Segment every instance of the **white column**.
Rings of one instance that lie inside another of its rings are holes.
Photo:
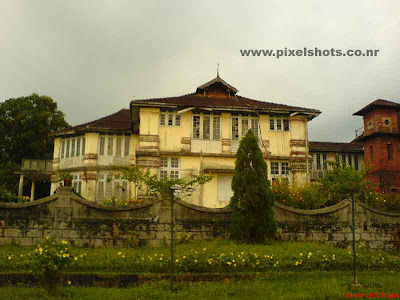
[[[35,181],[32,181],[31,190],[31,199],[29,200],[34,201],[35,186]]]
[[[21,173],[19,183],[18,196],[21,197],[23,192],[23,189],[24,175],[22,174]]]

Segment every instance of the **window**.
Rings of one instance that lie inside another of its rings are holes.
[[[271,162],[271,175],[279,175],[279,162]]]
[[[242,137],[244,137],[246,135],[249,128],[248,125],[248,119],[242,119]]]
[[[126,136],[128,137],[125,137],[124,152],[124,156],[129,156],[129,151],[130,141],[130,137]]]
[[[210,116],[203,116],[203,139],[210,139],[210,128],[211,130]]]
[[[173,126],[173,115],[172,114],[168,114],[168,126]]]
[[[82,155],[85,155],[85,150],[86,140],[84,136],[82,139]]]
[[[75,139],[72,139],[71,144],[71,157],[74,157],[75,155]]]
[[[180,115],[174,112],[164,112],[160,113],[160,126],[180,126],[181,124],[181,119]]]
[[[70,153],[70,141],[68,138],[66,145],[66,158],[68,158]]]
[[[278,177],[283,176],[281,177],[286,177],[289,175],[290,171],[289,163],[287,162],[271,162],[271,177]]]
[[[388,160],[392,160],[393,156],[393,148],[392,144],[387,144],[387,148]]]
[[[105,151],[104,153],[105,147],[105,136],[100,136],[100,146],[99,153],[100,155],[104,155]]]
[[[108,155],[112,156],[113,154],[113,142],[114,138],[113,136],[109,136],[107,140],[108,140],[107,151],[107,155]]]
[[[346,155],[344,154],[342,154],[342,161],[341,161],[343,166],[347,165],[346,164]]]
[[[289,131],[289,120],[288,119],[284,119],[283,121],[284,125],[284,131]]]
[[[282,171],[282,175],[289,175],[289,163],[287,162],[283,162],[281,163]]]
[[[326,170],[328,169],[327,158],[327,154],[323,154],[322,157],[323,155],[323,169]]]
[[[232,140],[238,140],[239,138],[239,118],[235,117],[236,118],[232,118]]]
[[[348,165],[351,166],[352,166],[352,155],[348,155]]]
[[[80,148],[81,142],[81,138],[77,138],[77,146],[76,155],[79,156],[81,155]]]
[[[270,119],[270,130],[275,130],[275,119]]]
[[[259,135],[258,120],[256,117],[240,116],[236,116],[238,117],[232,117],[232,140],[241,140],[247,133],[250,127],[257,138]]]
[[[252,118],[251,121],[251,128],[256,137],[258,137],[258,119],[256,118]]]
[[[192,139],[216,140],[220,140],[221,136],[220,135],[221,130],[220,127],[220,116],[206,115],[200,114],[202,115],[193,115]]]
[[[220,140],[220,117],[218,116],[213,116],[213,140]]]
[[[61,153],[60,151],[61,155],[61,159],[65,158],[64,157],[65,145],[65,140],[62,140],[61,145]]]
[[[127,180],[123,180],[119,174],[113,174],[103,173],[98,175],[97,192],[97,198],[96,196],[97,201],[101,201],[108,200],[112,199],[114,197],[119,200],[125,201],[129,201],[129,185]]]
[[[115,156],[119,157],[121,156],[122,144],[122,138],[121,136],[117,136],[116,141],[116,151]]]
[[[316,165],[317,170],[320,170],[321,168],[321,161],[320,154],[317,154],[316,157],[317,167]]]
[[[277,124],[277,130],[280,131],[282,130],[282,120],[280,119],[278,119],[276,120]]]
[[[176,114],[175,117],[175,126],[180,126],[181,118],[182,117],[178,114]]]
[[[160,115],[160,124],[161,126],[165,126],[165,114],[163,113],[161,114]]]
[[[290,131],[290,123],[289,119],[274,118],[270,118],[270,131],[274,131],[274,130],[278,131],[282,131],[282,130],[286,131]]]
[[[359,170],[359,166],[358,155],[354,155],[354,166],[356,170]]]
[[[179,177],[179,158],[175,157],[161,157],[160,160],[160,179],[169,178],[174,179],[178,179]]]

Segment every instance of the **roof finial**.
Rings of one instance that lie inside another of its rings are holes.
[[[219,63],[217,63],[217,78],[219,78]]]

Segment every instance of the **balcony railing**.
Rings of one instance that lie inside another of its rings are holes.
[[[368,124],[368,125],[355,130],[356,137],[358,137],[362,135],[366,136],[371,134],[374,133],[380,132],[381,133],[397,133],[399,132],[397,128],[393,128],[392,124],[390,122],[384,121],[386,122],[376,122]]]
[[[24,171],[30,171],[47,172],[51,172],[52,170],[53,161],[52,160],[48,160],[28,159],[23,159],[22,162],[21,170]]]

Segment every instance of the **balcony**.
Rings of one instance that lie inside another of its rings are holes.
[[[392,124],[387,120],[383,122],[379,122],[369,123],[368,125],[355,130],[356,138],[362,136],[366,136],[370,135],[374,133],[399,133],[398,128],[394,128]]]
[[[52,160],[48,160],[28,159],[23,159],[22,161],[21,170],[24,171],[40,172],[47,173],[51,173],[52,169],[53,162]]]

